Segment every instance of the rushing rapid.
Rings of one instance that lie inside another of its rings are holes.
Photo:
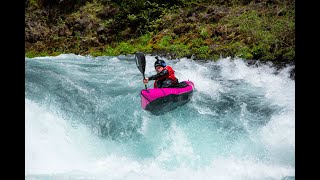
[[[165,59],[167,64],[173,67],[179,80],[191,80],[196,84],[192,99],[188,103],[162,115],[157,116],[141,109],[139,92],[145,88],[142,82],[142,75],[137,68],[133,56],[120,56],[114,57],[104,56],[96,57],[65,54],[54,57],[25,58],[25,179],[53,179],[53,178],[102,180],[109,179],[164,179],[168,180],[185,179],[291,179],[295,179],[295,81],[289,78],[292,66],[288,66],[278,71],[269,64],[249,67],[243,59],[222,58],[215,62],[196,61],[185,58],[174,60]],[[146,55],[146,76],[155,74],[153,65],[155,56]],[[153,82],[149,82],[148,87],[153,87]]]

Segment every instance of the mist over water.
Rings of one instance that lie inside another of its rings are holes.
[[[190,102],[163,115],[155,116],[141,108],[139,92],[144,88],[141,74],[134,61],[134,56],[101,57],[80,56],[72,54],[66,54],[53,57],[25,58],[25,131],[25,175],[26,179],[141,179],[291,179],[295,178],[295,81],[289,78],[289,73],[293,66],[289,66],[278,72],[271,65],[249,66],[241,59],[224,58],[214,62],[200,62],[185,58],[174,60],[165,59],[167,64],[173,67],[179,80],[192,80],[195,84],[195,91]],[[146,55],[147,64],[145,73],[147,77],[155,73],[153,65],[155,56]],[[149,89],[153,87],[153,81],[148,84]]]

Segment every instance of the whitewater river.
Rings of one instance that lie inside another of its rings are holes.
[[[134,56],[102,57],[79,56],[72,54],[65,54],[54,57],[25,58],[25,180],[51,180],[56,179],[81,180],[85,179],[96,180],[196,180],[263,179],[274,180],[295,179],[295,81],[289,78],[289,73],[293,66],[289,66],[278,72],[271,65],[249,66],[241,59],[224,58],[214,62],[200,62],[185,58],[174,60],[166,60],[167,64],[173,67],[179,80],[191,80],[196,84],[192,99],[186,104],[162,115],[157,116],[143,110],[140,105],[140,90],[145,88],[142,82],[142,75],[136,66]],[[154,56],[146,55],[146,77],[154,74]],[[153,86],[153,81],[148,84],[149,89]]]

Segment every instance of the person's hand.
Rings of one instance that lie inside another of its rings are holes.
[[[143,78],[143,83],[146,84],[147,84],[149,80],[147,79],[149,78],[145,78],[144,80]]]

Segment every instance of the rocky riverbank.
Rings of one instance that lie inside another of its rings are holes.
[[[280,66],[287,64],[293,64],[295,59],[295,5],[293,0],[280,1],[276,0],[229,0],[225,1],[213,0],[195,0],[187,1],[183,0],[169,1],[151,0],[147,1],[141,0],[130,0],[126,1],[112,0],[25,0],[25,52],[26,57],[53,55],[64,53],[71,53],[96,56],[107,55],[133,54],[138,51],[150,54],[155,54],[171,58],[192,57],[204,60],[215,60],[221,57],[240,57],[251,61],[272,62]]]

